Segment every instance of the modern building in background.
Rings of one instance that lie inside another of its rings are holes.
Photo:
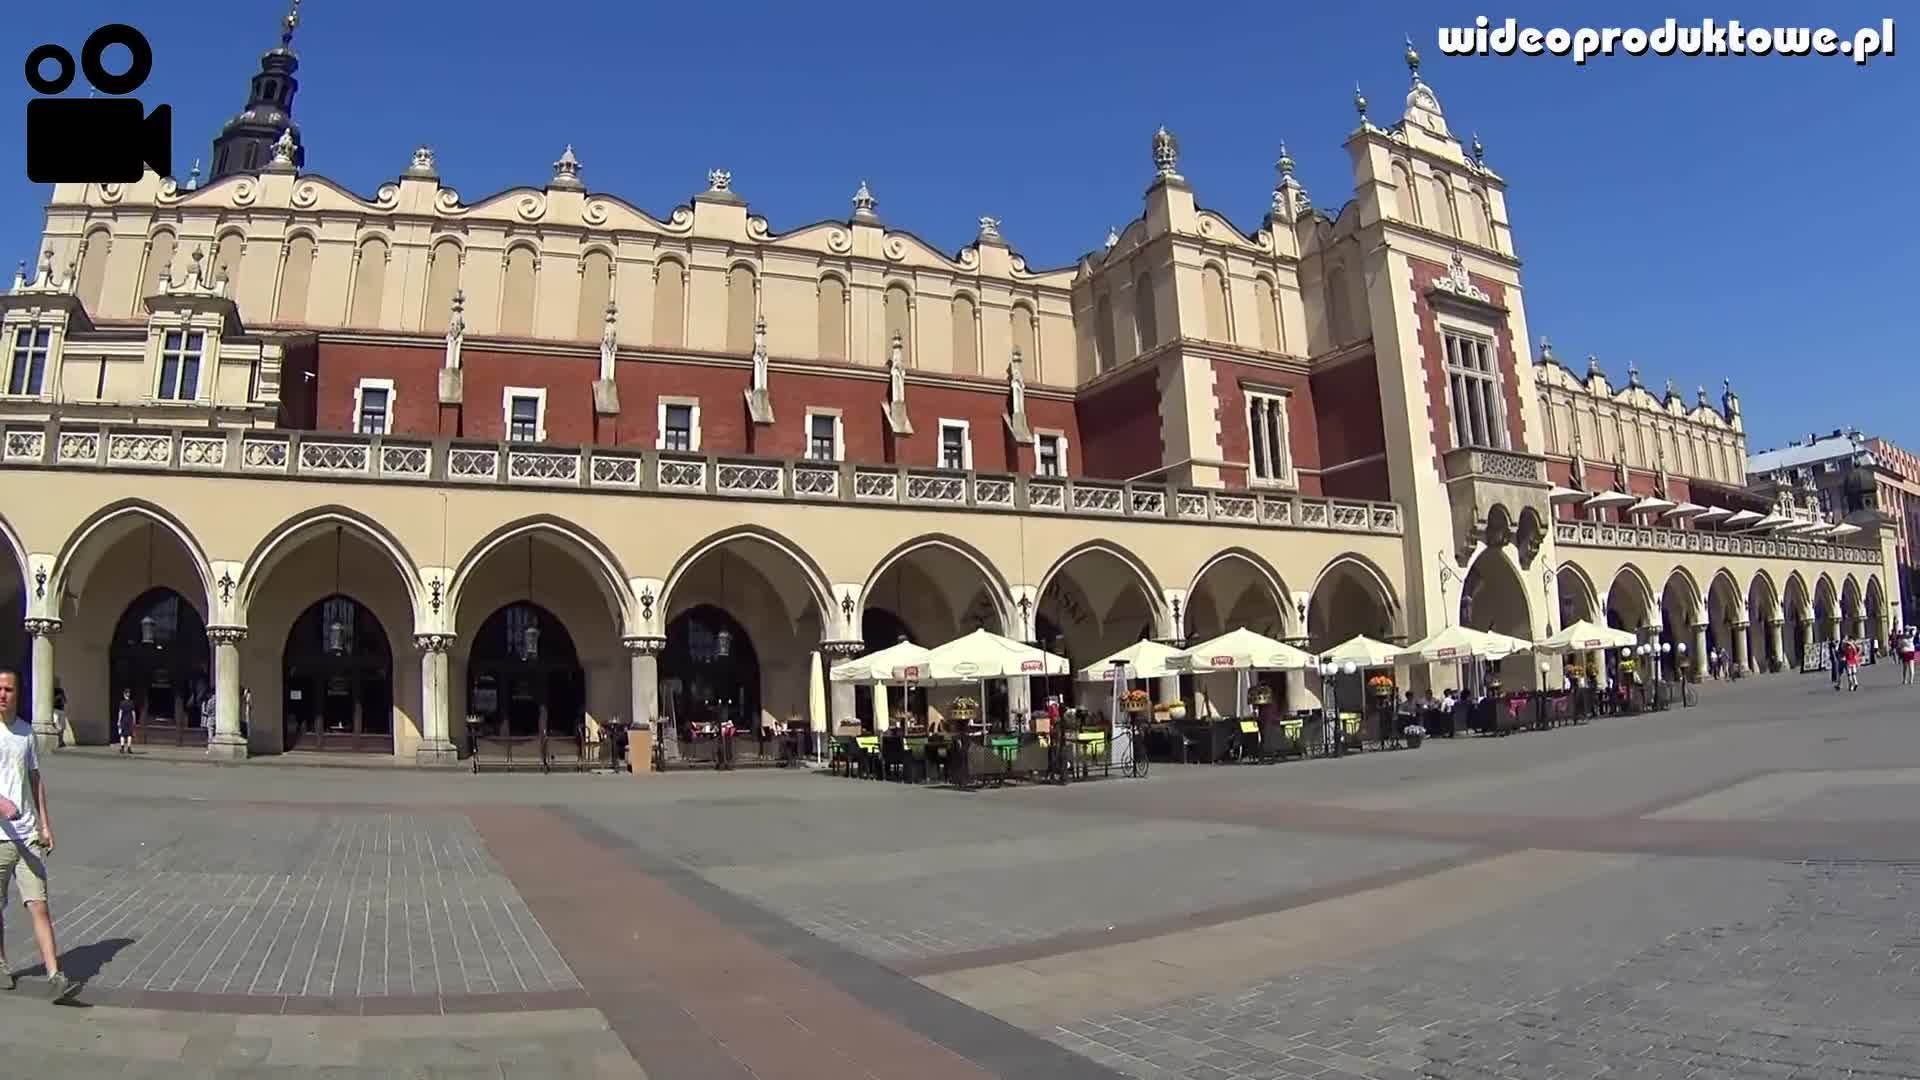
[[[1507,185],[1476,140],[1462,146],[1413,53],[1401,117],[1378,123],[1363,96],[1344,146],[1355,186],[1337,211],[1316,206],[1281,148],[1267,214],[1244,225],[1206,208],[1168,130],[1142,140],[1143,202],[1130,222],[1068,266],[1034,267],[992,217],[960,251],[939,251],[885,216],[882,194],[859,185],[846,212],[808,225],[774,224],[752,210],[753,179],[715,167],[686,204],[653,212],[588,186],[586,165],[569,146],[537,184],[470,199],[448,186],[426,148],[370,195],[327,180],[294,128],[292,25],[214,147],[215,180],[54,187],[39,259],[0,301],[5,350],[3,584],[25,619],[0,628],[0,650],[29,658],[36,719],[61,680],[80,741],[104,741],[113,696],[132,690],[147,741],[209,741],[222,754],[361,749],[444,763],[462,727],[564,736],[618,720],[827,724],[867,707],[822,680],[827,661],[909,637],[931,645],[978,626],[1043,644],[1083,666],[1144,636],[1193,641],[1242,625],[1319,648],[1360,633],[1408,641],[1459,621],[1533,639],[1577,618],[1603,619],[1669,645],[1671,666],[1716,648],[1753,670],[1794,664],[1824,638],[1884,631],[1895,535],[1879,517],[1752,495],[1739,397],[1660,393],[1531,351]],[[990,690],[1012,710],[1076,685],[1020,679]],[[1503,676],[1516,689],[1540,677],[1523,657]],[[213,690],[212,730],[196,707]]]
[[[1826,435],[1811,434],[1803,441],[1794,439],[1785,447],[1752,455],[1748,465],[1749,483],[1768,496],[1779,490],[1813,493],[1822,514],[1842,519],[1858,514],[1877,513],[1890,517],[1895,536],[1902,605],[1910,617],[1920,556],[1914,545],[1920,542],[1920,458],[1884,439],[1866,437],[1858,430],[1835,430]]]

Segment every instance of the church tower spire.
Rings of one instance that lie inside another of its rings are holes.
[[[300,0],[291,0],[289,12],[283,19],[279,46],[262,55],[259,72],[252,78],[246,108],[227,122],[213,144],[211,183],[228,176],[261,171],[274,161],[274,144],[289,131],[293,144],[292,165],[303,169],[306,156],[298,125],[292,119],[292,105],[299,84],[295,76],[299,63],[291,45],[300,21]]]

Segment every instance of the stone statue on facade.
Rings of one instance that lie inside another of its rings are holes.
[[[751,359],[751,382],[746,394],[746,403],[752,420],[759,424],[772,424],[774,420],[770,397],[769,361],[766,337],[767,325],[766,318],[762,315],[755,320]]]
[[[896,435],[909,435],[913,432],[906,401],[904,347],[903,337],[898,331],[891,336],[888,363],[888,398],[883,407],[890,429]]]
[[[444,405],[460,404],[463,399],[463,374],[461,368],[461,354],[465,331],[464,310],[464,292],[457,288],[450,301],[450,315],[446,335],[445,357],[438,378],[438,394],[440,403]]]
[[[608,416],[617,415],[620,410],[617,387],[616,372],[618,345],[618,308],[616,302],[609,298],[605,308],[603,335],[601,340],[599,376],[592,387],[596,415]]]
[[[1015,417],[1025,417],[1025,395],[1026,387],[1023,368],[1023,358],[1019,347],[1015,346],[1012,351],[1008,371],[1008,378],[1012,411]]]

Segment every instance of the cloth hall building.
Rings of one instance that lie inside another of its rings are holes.
[[[0,654],[28,668],[33,716],[45,735],[56,683],[76,741],[106,742],[115,700],[131,693],[146,742],[201,742],[223,755],[340,748],[445,763],[466,718],[564,733],[637,717],[677,722],[723,705],[742,721],[827,723],[812,689],[822,664],[906,637],[931,645],[978,626],[1042,644],[1083,666],[1143,636],[1194,641],[1239,626],[1321,647],[1357,634],[1409,641],[1458,621],[1531,639],[1586,617],[1765,672],[1795,666],[1822,640],[1887,632],[1894,536],[1882,514],[1823,515],[1794,493],[1749,494],[1740,399],[1657,390],[1532,346],[1504,178],[1455,136],[1414,54],[1402,117],[1377,123],[1363,100],[1345,147],[1355,186],[1337,212],[1316,208],[1282,149],[1269,213],[1247,227],[1206,208],[1169,131],[1143,139],[1139,214],[1072,266],[1032,267],[989,217],[959,252],[936,250],[887,216],[863,184],[843,217],[776,229],[719,168],[687,203],[657,214],[593,189],[570,147],[541,183],[470,200],[446,185],[427,149],[369,196],[328,181],[291,120],[297,67],[289,30],[216,143],[210,180],[55,186],[39,255],[0,300],[5,369],[1,593],[21,616],[0,626]],[[832,720],[857,707],[836,691]]]

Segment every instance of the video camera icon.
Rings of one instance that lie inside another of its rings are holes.
[[[171,106],[161,103],[148,115],[139,99],[63,99],[49,96],[28,101],[26,122],[28,178],[35,183],[132,183],[140,180],[146,167],[163,177],[171,174]],[[144,34],[127,24],[110,24],[96,29],[83,45],[79,64],[90,85],[103,94],[127,95],[141,88],[153,69],[153,51]],[[28,85],[38,94],[57,95],[71,87],[75,76],[75,59],[65,47],[49,43],[33,49],[24,66]],[[115,44],[125,47],[133,56],[129,70],[117,75],[108,71],[103,62],[105,50]],[[41,68],[51,62],[58,70],[53,78],[44,77]]]

